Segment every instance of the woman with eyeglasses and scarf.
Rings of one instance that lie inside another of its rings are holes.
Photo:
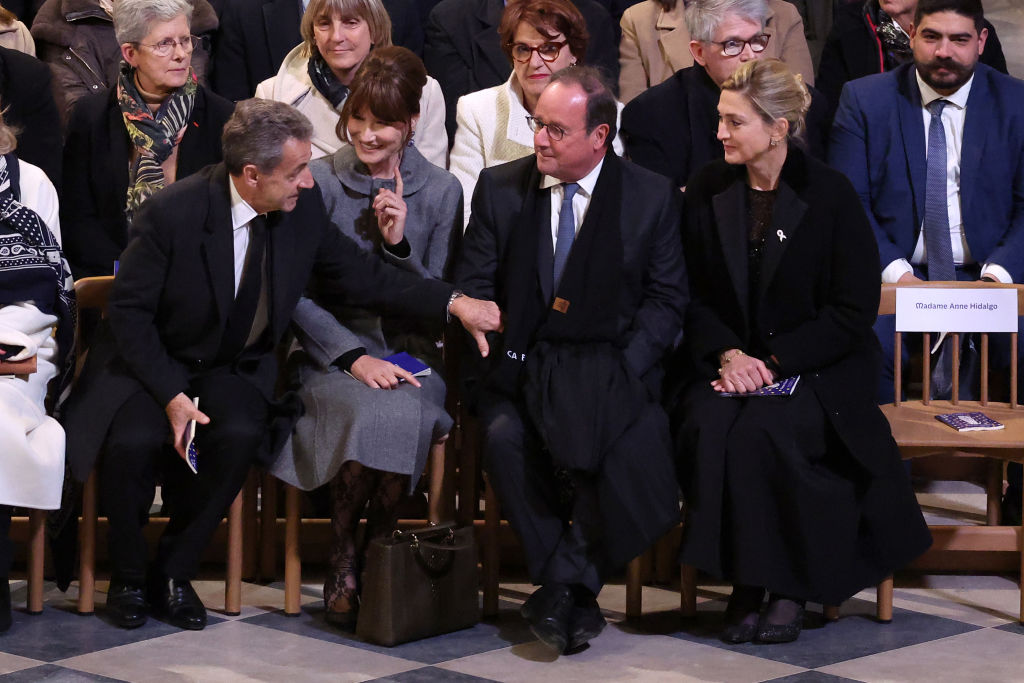
[[[0,530],[0,633],[9,629],[12,621],[10,588],[8,577],[13,551],[9,535],[12,507],[52,510],[60,507],[64,468],[65,440],[63,428],[47,413],[46,396],[57,397],[72,371],[75,318],[75,298],[70,270],[61,252],[57,192],[40,168],[17,159],[15,131],[0,118],[0,416]],[[35,359],[35,371],[15,370],[14,364]],[[60,379],[50,388],[53,378]]]
[[[506,5],[499,27],[501,47],[514,69],[506,83],[474,92],[459,98],[456,117],[457,127],[451,152],[449,169],[462,183],[464,198],[464,222],[468,225],[472,198],[478,176],[482,169],[534,154],[533,134],[528,121],[542,92],[555,71],[582,63],[589,40],[586,21],[576,6],[567,0],[513,0]],[[622,154],[622,146],[617,137],[612,145],[617,154]]]
[[[72,114],[64,150],[62,221],[67,235],[66,250],[76,277],[112,274],[121,252],[127,245],[132,219],[148,197],[167,185],[221,159],[220,133],[234,106],[199,83],[190,61],[194,50],[201,41],[190,33],[191,4],[186,0],[114,0],[112,14],[123,61],[117,83],[106,91],[81,98]]]

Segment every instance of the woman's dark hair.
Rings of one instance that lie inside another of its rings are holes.
[[[973,20],[976,30],[979,34],[985,26],[983,10],[981,0],[920,0],[915,10],[913,21],[915,27],[919,25],[924,16],[946,11],[955,13]]]
[[[378,120],[390,122],[403,122],[411,129],[411,119],[420,112],[420,99],[427,80],[426,70],[420,58],[406,48],[397,46],[375,48],[363,62],[352,81],[350,92],[341,110],[336,132],[340,139],[349,142],[348,125],[350,118],[365,108]]]
[[[549,39],[560,33],[565,36],[570,51],[581,63],[586,53],[589,40],[585,19],[577,8],[568,0],[511,0],[506,6],[498,29],[502,49],[508,59],[512,62],[512,46],[516,31],[520,23],[524,22]]]

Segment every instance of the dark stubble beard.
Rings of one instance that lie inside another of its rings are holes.
[[[965,65],[950,59],[934,59],[928,62],[917,64],[916,69],[925,83],[935,90],[950,90],[954,91],[966,84],[973,74],[975,64]],[[947,70],[949,74],[941,78],[936,77],[935,72],[940,68]]]

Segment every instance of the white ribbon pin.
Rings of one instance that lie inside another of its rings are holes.
[[[781,228],[780,230],[777,230],[777,235],[780,242],[780,243],[784,242],[782,241],[788,238],[787,237]]]

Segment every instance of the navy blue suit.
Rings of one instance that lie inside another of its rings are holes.
[[[912,63],[891,72],[869,76],[845,84],[831,133],[830,160],[833,166],[847,175],[862,199],[878,241],[881,270],[897,258],[911,259],[923,220],[926,174],[926,145],[920,93]],[[971,255],[980,265],[989,262],[1005,267],[1015,282],[1024,282],[1024,82],[978,64],[968,99],[962,145],[960,193],[964,230]]]

